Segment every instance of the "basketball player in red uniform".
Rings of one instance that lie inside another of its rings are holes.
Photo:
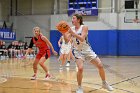
[[[39,62],[40,65],[46,73],[45,79],[49,79],[50,77],[50,73],[49,75],[48,70],[47,68],[44,64],[45,61],[49,58],[51,54],[50,49],[51,49],[54,55],[57,55],[57,53],[54,49],[51,43],[46,37],[41,34],[41,31],[39,27],[34,27],[33,29],[34,37],[31,39],[30,44],[25,55],[25,59],[27,55],[32,49],[34,43],[37,48],[38,46],[39,51],[36,56],[35,60],[33,64],[33,68],[34,74],[31,79],[31,80],[35,80],[37,75],[37,66]]]

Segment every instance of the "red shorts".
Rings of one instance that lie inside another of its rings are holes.
[[[41,51],[38,51],[40,52],[36,55],[36,59],[41,59],[41,57],[45,57],[47,60],[51,55],[51,53],[49,49]]]

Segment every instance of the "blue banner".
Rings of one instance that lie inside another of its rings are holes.
[[[73,14],[78,14],[92,16],[90,15],[94,16],[97,16],[98,14],[98,9],[89,9],[81,10],[83,9],[79,10],[69,10],[68,12],[68,16],[71,16]]]
[[[10,29],[0,29],[0,40],[16,40],[16,33],[11,31]]]
[[[70,16],[76,13],[77,14],[79,14],[91,16],[98,16],[98,0],[69,0],[68,3],[68,16]]]

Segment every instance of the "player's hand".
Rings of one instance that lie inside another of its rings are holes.
[[[70,27],[68,32],[72,34],[74,37],[75,33],[75,31],[74,33]]]
[[[58,55],[59,54],[55,51],[52,51],[54,55]]]

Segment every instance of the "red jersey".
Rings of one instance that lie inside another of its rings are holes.
[[[48,46],[45,41],[41,39],[41,36],[43,35],[39,35],[38,40],[35,40],[33,37],[33,42],[36,46],[37,47],[39,48],[39,51],[42,51],[50,49],[48,47]]]

